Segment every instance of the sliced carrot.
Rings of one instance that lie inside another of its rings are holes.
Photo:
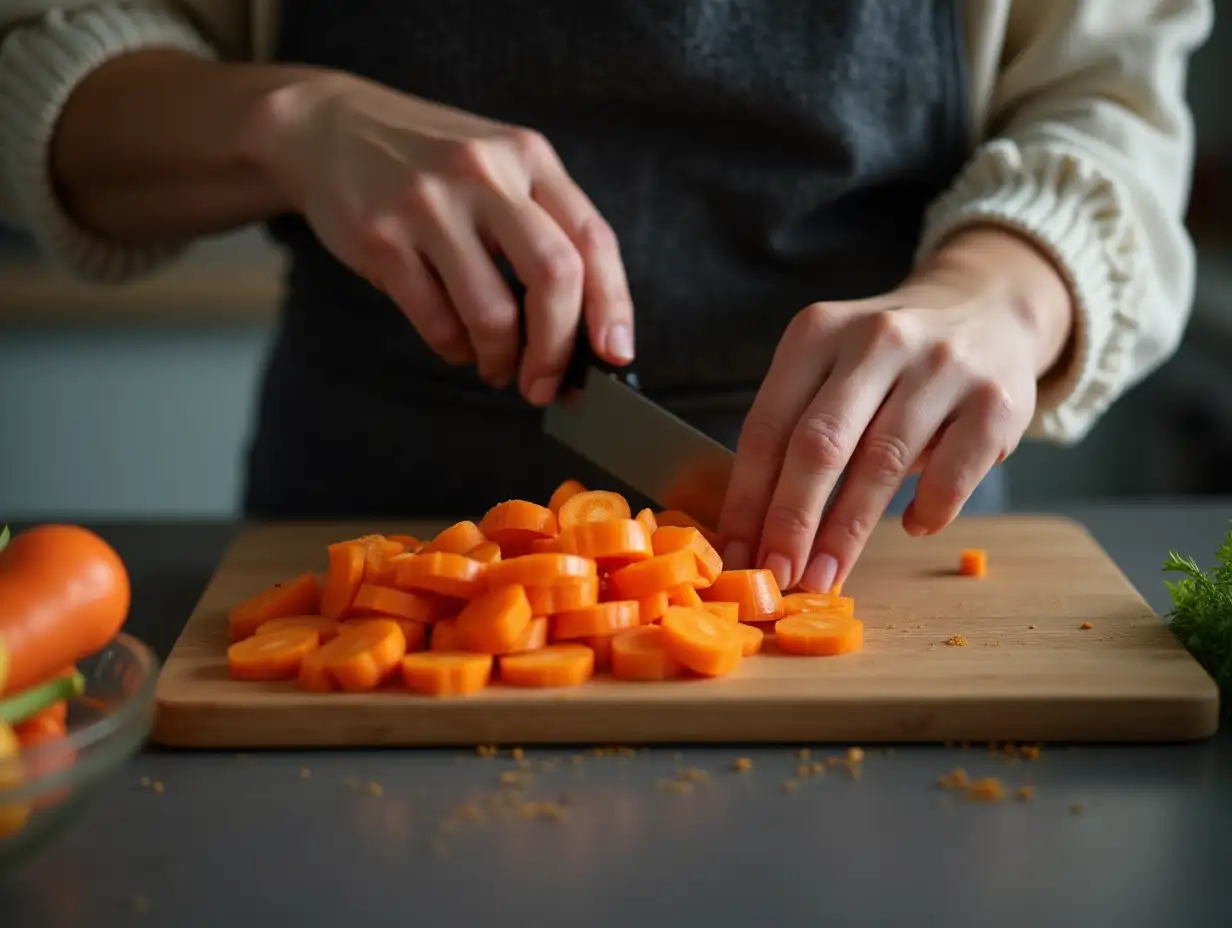
[[[689,514],[680,510],[668,509],[655,514],[657,523],[660,528],[667,526],[690,527],[698,529],[707,542],[713,547],[718,548],[718,535]]]
[[[264,681],[290,679],[295,678],[305,657],[319,647],[320,639],[318,631],[314,628],[302,626],[293,626],[253,636],[230,645],[227,650],[228,674],[233,679],[249,681]]]
[[[594,673],[608,672],[611,667],[611,645],[615,636],[607,635],[605,636],[593,636],[579,639],[578,642],[590,648],[594,653]]]
[[[393,620],[401,629],[406,641],[405,651],[409,654],[425,650],[430,626],[422,622],[405,619],[382,616],[380,617],[368,617],[348,619],[340,623],[340,632],[353,628],[364,622]]]
[[[485,538],[495,542],[500,546],[503,556],[512,557],[530,552],[533,541],[548,537],[553,537],[558,533],[557,517],[549,508],[524,500],[515,499],[499,503],[488,511],[479,524],[479,529]]]
[[[549,500],[548,507],[554,514],[558,514],[561,507],[567,500],[578,494],[586,491],[586,487],[576,480],[569,479],[562,482],[556,489]]]
[[[401,670],[404,683],[410,691],[432,696],[454,696],[470,694],[481,690],[487,686],[490,680],[493,662],[493,656],[461,652],[426,652],[404,656],[401,662]]]
[[[594,672],[594,652],[584,645],[573,643],[562,643],[527,652],[502,656],[499,662],[501,680],[510,685],[528,687],[563,687],[580,685],[590,679]]]
[[[460,554],[440,551],[429,553],[420,553],[399,560],[396,582],[398,587],[415,592],[427,592],[455,598],[470,600],[483,589],[484,564]],[[493,569],[501,565],[492,565]]]
[[[333,619],[340,619],[350,607],[363,580],[367,558],[367,543],[358,539],[333,544],[328,547],[329,565],[321,595],[320,614]],[[304,612],[314,610],[298,610]]]
[[[701,598],[706,601],[735,602],[739,604],[739,621],[766,621],[780,617],[784,614],[782,596],[773,574],[767,569],[752,569],[721,572],[710,586],[701,591]]]
[[[530,545],[529,553],[556,553],[560,551],[557,537],[551,537],[549,538],[538,538],[533,540]]]
[[[642,524],[652,537],[658,528],[658,523],[652,510],[645,508],[636,514],[636,520]]]
[[[341,631],[342,627],[338,621],[318,615],[304,615],[283,617],[263,623],[256,631],[257,635],[268,633],[291,627],[305,627],[315,629],[318,633],[321,644],[331,640]]]
[[[682,584],[668,590],[669,604],[674,606],[701,607],[703,602],[696,589],[692,584]]]
[[[502,554],[501,548],[495,541],[485,541],[469,551],[465,555],[484,564],[491,564],[501,560]]]
[[[507,652],[517,643],[529,624],[532,617],[531,607],[523,587],[515,584],[498,587],[476,598],[463,609],[455,622],[467,650],[481,653],[498,654]]]
[[[660,590],[643,599],[639,600],[639,612],[641,624],[649,624],[660,619],[671,604],[667,590]]]
[[[462,637],[457,628],[456,619],[446,619],[435,623],[431,628],[429,650],[443,652],[466,651]]]
[[[439,552],[458,554],[464,554],[487,540],[472,521],[461,521],[444,529],[420,550],[420,554]]]
[[[362,582],[383,585],[393,584],[396,574],[396,564],[391,565],[391,558],[405,552],[406,548],[402,543],[377,535],[363,539],[365,546],[365,564]]]
[[[450,606],[437,596],[413,593],[393,587],[364,583],[360,587],[348,612],[348,617],[367,616],[381,616],[418,622],[432,622],[448,613]]]
[[[742,657],[743,641],[733,625],[700,608],[670,607],[660,622],[668,652],[683,665],[696,672],[708,676],[726,675],[734,670]]]
[[[412,553],[416,553],[423,548],[425,543],[416,537],[411,535],[403,534],[391,534],[386,536],[388,540],[397,542],[403,545],[405,550]]]
[[[546,616],[585,608],[599,603],[599,578],[595,576],[565,578],[549,584],[525,586],[525,591],[534,616]]]
[[[532,618],[517,641],[501,653],[519,653],[543,648],[547,645],[549,636],[549,619],[541,616]]]
[[[560,528],[565,529],[575,525],[587,522],[597,522],[631,518],[632,513],[626,499],[619,494],[611,491],[587,490],[574,495],[562,504],[557,514]]]
[[[354,623],[330,642],[310,654],[301,665],[299,677],[301,686],[309,690],[321,685],[322,677],[327,689],[339,688],[352,692],[368,691],[377,687],[397,666],[406,652],[406,637],[397,622],[387,619],[373,619]]]
[[[301,664],[296,678],[298,687],[309,692],[325,693],[338,690],[337,683],[327,670],[321,656],[321,651],[328,647],[332,647],[338,639],[337,637],[329,643],[320,647],[306,655]]]
[[[761,651],[764,639],[763,629],[752,624],[736,622],[732,624],[736,630],[742,645],[742,656],[747,657],[757,654]]]
[[[274,585],[233,607],[228,616],[229,634],[231,642],[241,640],[253,634],[260,625],[272,619],[318,612],[320,605],[320,586],[315,574],[307,572],[285,582]]]
[[[853,598],[827,593],[818,593],[796,592],[782,596],[784,616],[807,612],[827,612],[834,611],[850,617],[854,615],[854,602]]]
[[[859,651],[863,644],[863,624],[857,619],[832,612],[822,613],[811,613],[805,612],[783,618],[774,624],[776,643],[781,650],[793,654],[813,656],[834,656]]]
[[[660,626],[650,625],[622,632],[611,639],[611,673],[618,679],[629,681],[656,681],[673,679],[681,674],[682,666],[669,652],[665,634]]]
[[[650,535],[642,523],[633,519],[617,519],[603,522],[580,523],[563,530],[558,538],[559,551],[593,559],[601,569],[613,569],[650,558],[654,553]]]
[[[983,549],[965,549],[960,552],[960,560],[959,573],[966,576],[981,577],[987,576],[987,552]]]
[[[716,616],[724,619],[733,623],[739,622],[739,604],[734,602],[726,602],[717,601],[713,602],[702,602],[701,607]]]
[[[31,739],[46,735],[64,736],[67,731],[67,702],[60,700],[11,727],[23,744],[28,744]]]
[[[644,599],[661,590],[667,590],[685,584],[691,584],[699,577],[696,559],[692,551],[681,549],[670,553],[653,557],[647,560],[635,563],[615,571],[611,576],[611,583],[614,594],[621,599]]]
[[[627,600],[600,603],[585,609],[560,613],[555,616],[553,622],[553,635],[556,640],[601,636],[609,636],[641,624],[638,601]]]
[[[710,586],[723,568],[722,559],[711,543],[706,538],[699,529],[694,527],[672,526],[661,526],[652,537],[653,554],[660,555],[684,548],[692,551],[698,562],[698,579],[694,585],[700,588]]]
[[[593,576],[597,574],[597,567],[593,561],[575,554],[557,553],[524,554],[506,559],[487,567],[485,582],[488,588],[514,584],[525,586],[546,586],[565,579]]]

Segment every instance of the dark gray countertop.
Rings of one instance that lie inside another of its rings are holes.
[[[1205,743],[1166,747],[1046,747],[1034,762],[993,757],[986,747],[870,749],[858,782],[837,771],[801,782],[793,795],[780,790],[798,763],[792,748],[654,749],[631,757],[587,755],[578,763],[569,749],[527,751],[533,761],[560,759],[554,769],[536,772],[525,797],[567,802],[565,821],[470,821],[443,833],[441,823],[468,800],[486,801],[515,762],[454,751],[283,752],[258,754],[146,752],[135,758],[106,788],[75,828],[0,886],[0,925],[9,928],[145,926],[390,925],[898,925],[1187,926],[1225,924],[1232,909],[1232,735],[1225,733]],[[104,526],[102,530],[129,563],[136,589],[130,629],[166,654],[230,535],[227,526]],[[1185,505],[1142,505],[1074,510],[1158,611],[1168,609],[1159,567],[1169,547],[1208,562],[1232,515],[1232,499]],[[934,788],[937,776],[955,767],[1037,788],[1033,800],[976,806]],[[689,795],[666,792],[657,785],[683,766],[710,772]],[[754,762],[747,774],[730,772],[741,755]],[[812,749],[814,758],[842,752],[846,745]],[[161,794],[141,784],[142,776],[165,784]]]

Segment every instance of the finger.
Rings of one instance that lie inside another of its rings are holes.
[[[368,255],[369,279],[395,302],[429,347],[450,364],[469,364],[475,359],[466,331],[437,280],[412,247],[406,228],[398,217],[390,215],[375,220],[366,231],[365,244]]]
[[[465,326],[475,353],[480,377],[494,387],[503,388],[512,382],[517,369],[519,340],[517,303],[482,242],[471,215],[456,201],[449,199],[445,191],[425,182],[417,190],[418,202],[413,213],[420,220],[413,232],[422,252],[438,274],[458,315]]]
[[[540,167],[532,187],[532,194],[568,234],[581,255],[584,269],[583,305],[592,348],[597,355],[610,363],[623,365],[633,360],[635,351],[633,309],[626,273],[615,234],[588,198],[554,158]]]
[[[794,317],[778,344],[768,372],[743,422],[719,520],[718,532],[724,543],[722,555],[725,569],[747,569],[753,565],[766,515],[794,426],[828,376],[831,364],[824,345],[825,336],[832,326],[824,311],[810,307]]]
[[[814,591],[828,591],[834,583],[843,581],[863,550],[872,531],[917,461],[928,454],[929,440],[937,434],[961,396],[962,384],[936,376],[930,371],[920,369],[905,375],[873,418],[857,446],[844,480],[829,510],[825,513],[800,583],[803,588]]]
[[[516,274],[526,287],[524,305],[526,344],[521,363],[520,388],[524,396],[535,405],[547,405],[555,396],[559,382],[569,359],[581,311],[584,269],[579,251],[553,218],[537,203],[530,199],[512,200],[493,197],[480,210],[480,221],[500,252],[508,258]]]
[[[904,514],[903,525],[911,534],[927,534],[939,531],[951,522],[991,468],[1012,451],[1018,436],[1011,403],[1000,388],[989,387],[976,392],[961,407],[953,423],[947,427],[919,477],[914,498]]]

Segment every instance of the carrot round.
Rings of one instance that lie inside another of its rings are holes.
[[[599,602],[599,577],[593,576],[566,578],[546,585],[529,585],[524,588],[534,616],[546,616],[586,608]]]
[[[429,643],[429,650],[439,652],[449,652],[466,650],[462,637],[457,628],[456,619],[446,619],[436,623],[431,627]]]
[[[361,540],[351,540],[328,545],[329,564],[321,594],[320,613],[329,618],[340,619],[350,607],[363,579],[367,561],[366,543]]]
[[[488,539],[498,544],[504,556],[515,556],[529,552],[532,542],[538,539],[555,536],[558,532],[557,517],[549,508],[524,500],[515,499],[499,503],[488,511],[479,524],[479,531]]]
[[[614,572],[610,579],[614,594],[621,599],[643,599],[657,592],[693,582],[698,576],[697,560],[691,550],[681,549],[626,566]]]
[[[409,654],[424,650],[427,642],[429,625],[416,621],[382,616],[376,617],[353,618],[340,623],[340,633],[356,627],[364,622],[377,621],[394,621],[402,630],[406,643],[405,652]]]
[[[669,509],[655,513],[656,520],[659,527],[670,526],[696,528],[712,547],[718,547],[718,536],[689,514],[679,510]]]
[[[259,635],[281,630],[290,627],[305,627],[315,629],[318,633],[321,643],[331,640],[339,634],[343,627],[339,622],[319,615],[301,615],[276,618],[263,623],[257,628],[255,634]]]
[[[617,679],[629,681],[656,681],[673,679],[681,674],[682,666],[669,652],[664,631],[660,626],[650,625],[622,632],[611,639],[611,672]]]
[[[580,685],[590,679],[594,672],[594,651],[583,645],[574,643],[553,644],[537,650],[503,656],[499,660],[500,679],[509,685],[527,687],[564,687]]]
[[[632,513],[626,499],[621,495],[612,491],[588,490],[574,495],[562,504],[557,514],[559,525],[561,530],[586,522],[598,522],[631,518]]]
[[[449,607],[436,597],[410,592],[393,587],[365,583],[360,586],[348,611],[348,616],[381,616],[418,622],[433,622],[447,612]]]
[[[635,517],[638,522],[642,523],[643,526],[652,537],[658,528],[658,523],[652,510],[644,507]]]
[[[780,649],[789,653],[808,656],[836,656],[861,650],[863,643],[863,624],[857,619],[836,613],[809,613],[805,612],[783,618],[775,623],[775,640]]]
[[[467,650],[490,654],[506,653],[517,643],[531,621],[532,611],[523,587],[519,585],[509,585],[496,588],[476,598],[464,608],[457,618],[456,625]]]
[[[658,555],[664,554],[684,548],[692,551],[697,560],[699,577],[694,586],[703,587],[710,586],[723,569],[722,558],[698,528],[666,525],[660,527],[652,537],[653,554]]]
[[[733,625],[699,608],[670,607],[660,622],[668,652],[682,664],[698,673],[708,676],[720,676],[734,671],[743,654],[743,641]]]
[[[547,506],[552,513],[558,514],[561,507],[567,500],[578,494],[586,491],[586,487],[576,480],[569,479],[562,482],[553,493]]]
[[[701,599],[708,601],[735,602],[739,604],[739,619],[745,622],[763,622],[778,618],[784,614],[781,592],[772,572],[765,569],[722,571],[711,585],[701,591]]]
[[[465,555],[488,566],[502,559],[502,553],[500,546],[495,541],[485,541],[469,551]]]
[[[558,640],[563,640],[599,636],[609,636],[641,624],[638,601],[612,601],[594,605],[589,608],[557,614],[553,621],[553,635]]]
[[[265,681],[291,679],[295,678],[305,657],[319,647],[319,632],[314,628],[303,626],[290,626],[285,628],[252,636],[230,645],[227,650],[228,674],[233,679],[249,681]]]
[[[532,618],[518,639],[500,654],[512,654],[535,650],[545,647],[548,643],[549,633],[549,621],[547,617],[540,616]]]
[[[696,587],[691,584],[683,584],[672,588],[668,592],[669,604],[674,606],[701,607],[703,602],[697,591]]]
[[[444,529],[427,544],[420,549],[419,553],[424,554],[438,552],[457,554],[464,554],[487,540],[472,521],[461,521]]]
[[[425,543],[416,537],[411,535],[403,534],[390,534],[385,537],[389,540],[400,543],[407,552],[416,553],[423,548]]]
[[[667,590],[661,590],[639,600],[639,612],[641,624],[649,624],[659,620],[671,604]]]
[[[633,519],[617,519],[603,522],[587,522],[574,525],[562,531],[558,538],[559,551],[593,559],[600,568],[613,568],[648,559],[653,555],[651,537],[642,523]]]
[[[493,662],[492,655],[459,652],[426,652],[408,655],[401,660],[401,672],[406,687],[413,692],[431,696],[454,696],[470,694],[486,688],[490,680]]]
[[[348,627],[333,640],[307,655],[301,664],[299,676],[300,686],[312,690],[341,688],[346,691],[356,692],[371,690],[378,686],[400,662],[406,651],[405,635],[396,621],[385,619],[373,619],[355,623],[353,627]]]
[[[72,525],[43,525],[18,533],[0,553],[0,650],[6,651],[9,667],[4,692],[15,693],[45,680],[67,666],[101,649],[118,633],[127,616],[131,599],[130,581],[122,560],[107,542],[91,531]]]
[[[485,565],[460,554],[438,551],[430,553],[419,553],[399,562],[396,583],[398,587],[415,592],[427,592],[460,599],[471,599],[482,590]]]
[[[582,578],[597,575],[597,567],[592,560],[574,554],[560,553],[538,553],[509,558],[488,567],[485,576],[485,584],[489,589],[501,586],[516,584],[528,587],[550,585],[569,578]]]
[[[233,607],[228,616],[229,637],[231,641],[241,640],[253,634],[260,626],[273,619],[318,613],[320,606],[320,587],[315,573],[307,572],[284,582],[275,584]]]
[[[590,648],[594,653],[594,673],[608,672],[611,667],[611,645],[615,636],[608,635],[606,636],[594,636],[578,639],[578,643],[582,644]]]
[[[726,602],[717,601],[713,602],[702,602],[701,607],[716,616],[724,619],[733,623],[739,622],[739,604],[734,602]]]
[[[42,710],[11,726],[24,745],[28,743],[30,738],[36,736],[44,734],[52,734],[63,736],[67,730],[67,701],[59,700]]]
[[[557,537],[535,538],[530,545],[528,553],[558,553],[560,549]]]
[[[764,632],[760,627],[747,623],[733,622],[733,627],[736,631],[742,646],[742,656],[747,657],[757,654],[761,651],[764,640]]]
[[[796,592],[782,596],[783,610],[784,616],[798,614],[804,612],[829,612],[833,611],[850,617],[854,617],[854,600],[850,597],[846,597],[829,593],[818,593]]]
[[[380,585],[389,585],[393,583],[396,573],[396,564],[391,564],[392,558],[407,551],[405,545],[381,535],[373,535],[361,539],[365,548],[365,563],[362,582]]]

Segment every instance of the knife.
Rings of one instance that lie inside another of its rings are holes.
[[[616,368],[596,356],[591,347],[585,321],[579,323],[577,342],[555,402],[545,409],[543,425],[546,433],[665,509],[682,510],[711,531],[716,528],[735,456],[728,448],[646,397],[641,391],[634,365]]]

